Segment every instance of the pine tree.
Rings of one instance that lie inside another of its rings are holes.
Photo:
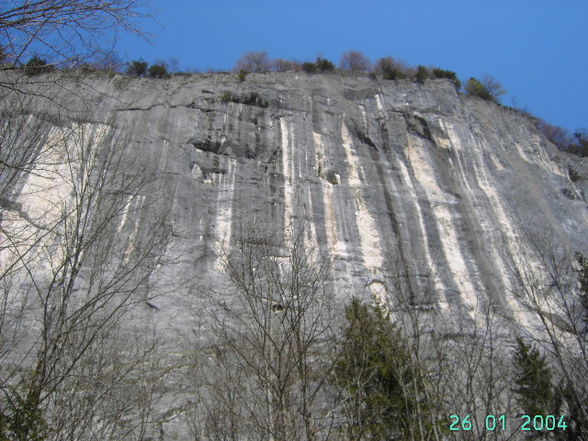
[[[335,367],[335,381],[345,392],[346,423],[348,437],[355,440],[428,439],[432,432],[432,424],[418,424],[418,421],[430,421],[427,404],[419,392],[423,390],[423,377],[413,364],[406,344],[399,332],[381,308],[363,304],[355,298],[346,308],[347,325],[343,332],[343,341],[338,362]]]
[[[531,416],[536,415],[544,415],[552,413],[554,409],[554,394],[551,380],[552,374],[548,363],[538,350],[531,345],[525,343],[521,337],[517,337],[517,350],[514,356],[515,381],[516,387],[514,391],[517,396],[519,404],[522,408],[523,412]]]

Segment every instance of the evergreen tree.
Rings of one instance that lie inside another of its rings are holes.
[[[515,381],[516,387],[514,391],[517,396],[519,404],[523,412],[529,415],[544,415],[552,413],[554,409],[554,394],[551,380],[552,374],[545,357],[541,355],[539,351],[531,345],[525,343],[521,337],[517,337],[517,348],[513,361],[515,372]]]
[[[427,68],[425,66],[419,65],[416,73],[415,78],[418,83],[423,84],[429,77],[429,72]]]
[[[426,403],[422,396],[423,384],[422,377],[412,362],[406,343],[394,325],[380,308],[363,304],[355,298],[346,308],[347,325],[343,332],[343,341],[340,352],[340,357],[334,371],[336,383],[343,388],[348,438],[353,440],[428,439],[432,433],[432,425],[417,423],[430,420]]]

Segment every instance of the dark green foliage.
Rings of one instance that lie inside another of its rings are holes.
[[[313,73],[317,72],[317,67],[315,63],[313,62],[304,62],[302,65],[302,70],[307,73]]]
[[[570,143],[567,149],[568,152],[573,153],[579,156],[584,157],[588,157],[588,131],[584,129],[585,130],[574,132],[574,141]]]
[[[415,79],[418,83],[423,84],[428,79],[430,75],[428,70],[425,66],[419,65],[416,72],[415,77]]]
[[[347,325],[343,331],[343,340],[338,361],[334,371],[335,382],[345,390],[346,397],[348,420],[347,434],[350,439],[361,439],[380,440],[401,439],[409,434],[410,430],[417,430],[414,418],[418,407],[420,415],[428,413],[425,401],[416,391],[422,390],[422,377],[413,364],[406,342],[381,308],[363,304],[354,298],[346,308]],[[432,429],[430,424],[423,429],[428,433]],[[422,433],[423,439],[427,439],[428,434]]]
[[[230,102],[245,104],[263,108],[267,108],[269,105],[267,101],[256,92],[252,92],[246,95],[240,96],[233,93],[229,91],[225,91],[220,97],[221,102],[225,103]]]
[[[326,72],[330,72],[335,71],[336,67],[332,62],[328,60],[318,56],[315,62],[304,62],[302,65],[302,70],[307,73]]]
[[[246,69],[241,69],[238,73],[238,78],[240,82],[244,82],[246,79],[247,74],[248,76],[248,71],[244,70]]]
[[[581,313],[582,329],[580,330],[581,334],[585,339],[588,335],[588,259],[581,253],[576,253],[575,257],[578,267],[577,271],[580,288],[579,292],[580,300],[580,304],[582,309]]]
[[[26,74],[31,76],[49,72],[53,70],[53,66],[47,64],[46,60],[42,59],[37,56],[33,56],[26,64],[24,67],[24,70]]]
[[[431,73],[432,73],[433,78],[446,78],[451,80],[454,84],[458,91],[461,87],[461,83],[457,76],[455,72],[438,68],[433,68]]]
[[[565,415],[565,419],[568,426],[567,430],[557,433],[556,431],[556,440],[568,441],[585,440],[584,434],[588,434],[588,421],[584,420],[582,407],[586,405],[585,402],[580,402],[576,388],[571,384],[566,384],[563,382],[555,388],[555,413],[559,415]]]
[[[3,390],[3,406],[0,410],[0,441],[42,441],[46,439],[47,427],[38,404],[39,399],[38,394],[30,392],[23,397],[18,393],[7,388]]]
[[[468,81],[465,87],[465,90],[468,95],[474,96],[490,101],[495,101],[489,90],[476,78],[472,77]]]
[[[335,64],[330,61],[319,56],[317,58],[315,63],[319,72],[331,72],[335,71],[336,67]]]
[[[137,76],[145,76],[147,72],[148,64],[143,60],[135,60],[131,62],[130,62],[127,69],[127,74]]]
[[[542,356],[538,350],[531,345],[526,344],[521,337],[517,337],[517,348],[513,360],[515,375],[515,386],[514,391],[522,411],[529,415],[544,415],[553,413],[554,409],[554,394],[551,380],[552,374],[549,366],[544,356]]]
[[[163,78],[167,78],[171,77],[167,69],[164,65],[160,64],[155,64],[151,66],[150,66],[148,71],[149,75],[149,77],[162,79]]]
[[[376,66],[376,70],[381,73],[383,79],[387,80],[391,80],[404,79],[409,77],[409,72],[407,68],[402,64],[397,62],[390,57],[386,57],[378,60]]]

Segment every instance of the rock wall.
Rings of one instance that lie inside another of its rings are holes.
[[[406,81],[380,81],[358,76],[277,74],[249,74],[245,83],[228,74],[178,76],[165,80],[87,75],[83,80],[63,79],[58,91],[50,80],[23,86],[39,95],[53,93],[56,100],[35,99],[31,112],[51,114],[57,127],[79,121],[103,131],[103,123],[110,124],[124,149],[129,176],[153,176],[147,189],[128,206],[118,230],[131,247],[137,235],[150,235],[149,220],[164,212],[171,232],[165,263],[155,270],[144,308],[136,311],[138,328],[155,326],[170,342],[190,337],[195,330],[199,299],[213,292],[221,304],[230,307],[230,295],[224,291],[224,280],[219,271],[218,249],[234,242],[244,222],[273,225],[281,231],[306,222],[309,246],[315,244],[333,260],[332,289],[341,302],[370,288],[375,296],[382,296],[393,272],[403,271],[413,304],[442,311],[450,320],[475,324],[480,310],[490,307],[510,323],[531,327],[534,319],[519,298],[513,271],[519,265],[540,265],[534,252],[535,241],[547,237],[570,251],[588,252],[587,160],[560,152],[539,133],[532,118],[514,110],[457,93],[450,81],[432,80],[421,85]],[[40,181],[37,174],[25,175],[2,200],[3,222],[17,222],[44,211],[54,200],[31,193],[30,188],[41,185],[58,196],[65,191],[58,181]]]
[[[159,181],[133,212],[147,214],[155,202],[165,206],[173,232],[168,254],[181,256],[178,264],[163,271],[165,277],[187,276],[208,281],[218,280],[216,247],[232,240],[245,218],[285,227],[304,220],[310,225],[311,240],[333,259],[335,289],[340,294],[384,278],[392,264],[406,268],[415,297],[421,291],[419,274],[436,273],[436,290],[417,300],[466,317],[490,301],[504,314],[524,323],[524,311],[516,297],[509,268],[523,252],[529,237],[544,232],[580,252],[588,250],[586,180],[570,179],[571,168],[586,177],[586,161],[559,152],[539,134],[532,119],[509,108],[458,94],[449,81],[435,80],[420,85],[406,81],[382,81],[333,75],[288,74],[250,74],[242,84],[229,74],[178,76],[169,80],[87,77],[60,89],[59,100],[66,105],[38,104],[62,120],[82,117],[86,122],[113,122],[125,138],[132,173],[154,173]],[[187,293],[174,292],[160,298],[160,313],[179,317]],[[50,80],[31,86],[36,91],[53,89]],[[126,216],[125,223],[134,224],[133,216]]]

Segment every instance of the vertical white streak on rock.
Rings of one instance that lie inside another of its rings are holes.
[[[305,221],[307,221],[307,228],[310,230],[305,232],[304,240],[305,248],[308,253],[314,253],[318,252],[318,241],[315,223],[313,214],[314,212],[312,200],[312,194],[311,190],[310,185],[306,185],[306,199],[308,206],[307,211],[305,214]]]
[[[423,217],[416,192],[406,166],[403,161],[398,161],[397,163],[402,176],[402,184],[405,185],[409,192],[408,200],[414,201],[413,205],[417,214],[416,221],[421,231],[421,235],[423,243],[422,245],[425,252],[425,268],[431,269],[431,272],[435,278],[434,284],[435,292],[444,293],[446,288],[443,283],[440,277],[436,277],[437,271],[437,266],[431,256],[427,233],[425,226]],[[444,296],[438,296],[437,300],[442,312],[449,312],[448,304]]]
[[[323,146],[322,135],[316,132],[313,132],[313,136],[315,157],[315,169],[317,176],[322,177],[324,176],[325,158],[325,154]]]
[[[491,182],[486,172],[482,155],[482,151],[478,145],[473,150],[475,154],[476,161],[472,161],[473,174],[478,177],[478,185],[491,202],[491,207],[486,207],[494,212],[496,218],[500,224],[488,226],[484,219],[480,219],[480,225],[484,228],[485,233],[488,237],[486,251],[494,264],[498,269],[506,291],[504,294],[506,300],[517,322],[531,330],[531,319],[520,303],[513,295],[513,288],[508,275],[507,267],[495,244],[497,234],[503,234],[506,238],[508,246],[512,251],[512,256],[521,256],[526,255],[520,244],[520,235],[516,232],[514,224],[510,219],[499,195],[495,187]],[[520,263],[515,261],[514,264],[518,266]]]
[[[515,141],[514,145],[519,155],[523,160],[527,162],[531,162],[524,151],[523,148],[520,143],[516,142]]]
[[[376,94],[375,96],[377,109],[380,113],[384,112],[384,108],[381,94]]]
[[[461,141],[457,136],[453,124],[448,121],[439,120],[442,126],[447,134],[449,138],[452,149],[456,151],[462,151],[463,149]]]
[[[133,197],[134,196],[130,195],[126,197],[126,202],[125,202],[121,218],[121,220],[118,227],[117,228],[117,234],[121,232],[126,222],[128,216],[129,210]]]
[[[227,173],[223,174],[215,174],[218,180],[215,224],[216,246],[219,248],[223,248],[229,245],[232,232],[232,209],[234,196],[236,176],[236,160],[227,157]],[[220,256],[216,258],[215,267],[219,271],[221,267]]]
[[[350,190],[354,193],[355,211],[360,240],[360,248],[362,253],[362,257],[365,267],[375,276],[380,275],[383,262],[382,252],[379,233],[374,220],[370,214],[367,205],[362,197],[362,184],[359,178],[359,165],[357,157],[353,153],[351,136],[347,127],[342,121],[341,130],[341,135],[348,168],[349,182]],[[385,303],[386,299],[381,298],[379,295],[380,291],[373,291],[374,297],[380,302]]]
[[[135,249],[135,240],[138,234],[141,221],[141,217],[138,215],[136,215],[134,221],[134,226],[132,231],[127,241],[127,247],[124,253],[123,260],[126,263]],[[145,196],[139,196],[135,199],[136,201],[134,211],[138,212],[143,205],[145,200]]]
[[[408,155],[416,178],[425,192],[426,197],[430,204],[440,232],[442,248],[462,299],[472,319],[476,321],[476,313],[479,309],[477,292],[472,281],[463,255],[460,248],[452,213],[448,206],[455,203],[452,197],[444,192],[438,185],[435,178],[435,173],[424,153],[424,148],[416,137],[408,136]]]
[[[362,117],[362,127],[364,135],[368,136],[368,122],[365,107],[364,105],[359,105]]]
[[[282,159],[282,163],[284,179],[284,204],[285,206],[284,221],[287,230],[291,225],[294,213],[293,208],[293,172],[292,155],[290,139],[290,132],[288,124],[285,118],[281,117],[280,120],[281,139]]]
[[[323,194],[323,201],[325,209],[325,228],[327,239],[327,246],[334,258],[347,258],[347,250],[344,242],[341,237],[335,211],[334,197],[335,187],[333,184],[321,179],[321,183]],[[323,142],[322,135],[316,132],[313,132],[316,167],[318,169],[324,170],[325,164],[325,150]]]

